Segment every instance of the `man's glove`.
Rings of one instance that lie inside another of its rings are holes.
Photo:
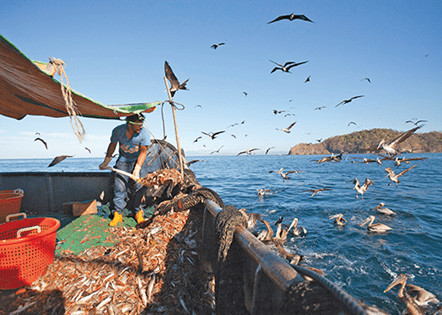
[[[109,157],[106,156],[103,162],[104,163],[102,163],[99,165],[99,169],[104,170],[105,170],[109,163],[110,163],[112,159],[113,158]]]
[[[132,173],[132,175],[136,177],[137,178],[141,177],[139,176],[140,174],[141,166],[140,166],[137,164],[136,164]]]

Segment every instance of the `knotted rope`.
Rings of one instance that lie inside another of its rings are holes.
[[[50,57],[49,62],[46,66],[46,70],[52,77],[56,73],[60,74],[61,82],[61,90],[63,97],[65,101],[65,107],[68,114],[70,118],[70,123],[73,130],[80,142],[84,139],[85,134],[85,130],[78,116],[80,114],[72,97],[72,92],[68,78],[63,67],[66,64],[60,59]],[[66,81],[66,86],[63,82],[65,77]]]

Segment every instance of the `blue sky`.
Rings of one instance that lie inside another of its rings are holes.
[[[176,1],[0,1],[0,33],[31,59],[45,61],[50,57],[61,58],[66,64],[65,69],[73,89],[104,104],[116,104],[167,100],[164,82],[164,61],[168,60],[180,82],[188,78],[188,91],[177,91],[174,100],[185,105],[185,109],[177,112],[178,129],[181,145],[187,155],[207,155],[221,147],[220,154],[234,154],[250,148],[259,148],[262,155],[268,147],[276,146],[269,153],[286,154],[295,144],[372,128],[390,128],[402,131],[411,128],[405,121],[414,118],[428,120],[421,132],[441,131],[442,109],[442,1]],[[0,115],[0,158],[50,158],[64,153],[78,157],[103,157],[113,128],[121,122],[82,118],[87,133],[85,141],[80,144],[72,131],[68,118],[26,117],[19,121]],[[157,110],[147,117],[147,126],[155,137],[162,138],[161,110]],[[288,61],[309,62],[293,69],[292,73],[270,72],[274,66],[268,59],[281,63]],[[164,107],[167,140],[176,144],[170,107]],[[298,20],[267,23],[275,18],[292,12],[308,16],[314,23]],[[213,141],[200,132],[213,132],[227,130]],[[49,150],[34,140],[36,131],[48,142]],[[366,95],[345,105],[335,107],[340,101],[358,95]],[[289,126],[294,121],[298,121],[289,134],[276,129]],[[226,44],[215,50],[209,47],[221,41]],[[287,111],[279,115],[272,114],[274,109]],[[246,124],[226,128],[244,120]],[[204,136],[196,144],[192,141],[200,135]],[[327,106],[320,111],[314,109],[320,106]],[[85,150],[85,146],[92,150],[92,155]],[[309,75],[312,81],[303,83]],[[284,117],[287,112],[296,115]],[[357,124],[347,126],[351,120]]]

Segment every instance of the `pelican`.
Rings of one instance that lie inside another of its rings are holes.
[[[378,145],[376,150],[378,150],[381,148],[385,150],[389,156],[398,154],[398,151],[396,150],[396,146],[400,143],[404,141],[408,138],[417,130],[423,126],[418,126],[403,133],[388,144],[386,143],[384,139],[382,139]]]
[[[288,171],[285,173],[283,172],[283,168],[279,168],[281,169],[278,171],[276,171],[272,170],[268,172],[271,173],[278,173],[284,180],[288,180],[291,178],[286,175],[293,173],[299,173],[299,171],[298,170]]]
[[[303,227],[299,226],[297,226],[298,222],[298,218],[294,218],[291,224],[287,230],[287,233],[289,233],[291,229],[294,236],[304,236],[307,234],[307,230]]]
[[[389,177],[392,182],[393,182],[396,184],[396,188],[400,182],[398,178],[403,175],[410,170],[417,166],[417,163],[409,168],[397,174],[393,171],[391,167],[386,168],[384,169],[388,174],[384,177]],[[390,183],[387,185],[391,185],[391,182]]]
[[[259,188],[257,195],[261,197],[271,194],[271,190],[269,189],[265,189],[261,188],[260,190]]]
[[[273,237],[274,233],[270,225],[266,220],[262,219],[262,221],[265,225],[266,226],[266,230],[263,230],[256,238],[265,244],[268,244],[273,243]]]
[[[287,228],[282,226],[282,223],[278,223],[277,228],[274,239],[275,239],[281,242],[281,243],[285,243],[287,239],[288,231],[288,229]]]
[[[262,219],[261,215],[257,213],[248,213],[245,208],[241,208],[243,209],[239,209],[239,210],[244,217],[246,218],[247,222],[247,228],[249,229],[255,226],[256,225],[256,221],[261,221]]]
[[[372,210],[375,211],[377,210],[380,213],[387,215],[396,215],[396,213],[389,209],[384,207],[386,205],[382,202],[381,202]]]
[[[373,185],[373,181],[371,179],[367,178],[365,180],[363,185],[361,186],[357,178],[356,177],[353,181],[354,186],[355,185],[353,189],[354,189],[358,192],[357,193],[355,198],[358,198],[358,194],[361,194],[361,200],[363,200],[363,195],[365,191],[367,191],[369,186],[372,185]]]
[[[368,232],[379,233],[383,233],[393,229],[392,228],[386,225],[379,223],[377,223],[373,224],[374,220],[375,220],[375,216],[371,215],[359,226],[361,227],[364,225],[369,222],[367,229]]]
[[[402,158],[396,157],[394,161],[394,165],[396,166],[400,166],[402,162],[409,164],[411,162],[409,161],[422,160],[427,159],[427,157],[423,157],[407,158]]]
[[[406,304],[406,308],[405,312],[409,314],[423,314],[419,306],[424,306],[430,303],[437,303],[439,302],[434,294],[433,294],[418,286],[409,284],[406,283],[407,279],[405,275],[401,273],[394,280],[384,291],[384,293],[388,291],[397,285],[401,285],[398,292],[398,297]]]
[[[274,243],[276,248],[281,256],[292,264],[293,264],[297,265],[302,258],[302,256],[300,255],[288,253],[284,248],[281,242],[275,239],[274,238]]]
[[[347,224],[347,221],[344,217],[343,219],[343,215],[341,213],[339,214],[333,215],[328,218],[331,219],[335,219],[334,222],[334,224],[339,226],[343,226]]]

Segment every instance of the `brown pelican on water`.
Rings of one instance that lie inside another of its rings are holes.
[[[292,234],[295,236],[304,236],[307,234],[307,230],[303,227],[299,226],[297,226],[298,222],[298,218],[294,218],[292,222],[287,231],[288,234],[292,229]]]
[[[396,215],[396,213],[389,209],[384,207],[386,205],[382,202],[378,204],[373,210],[386,215]]]
[[[393,171],[391,167],[386,168],[384,169],[388,174],[384,177],[389,177],[392,182],[393,182],[396,184],[396,188],[400,182],[398,178],[403,175],[410,170],[417,166],[417,163],[409,168],[397,174]],[[387,185],[391,185],[391,182],[390,183]]]
[[[384,291],[384,293],[388,291],[397,285],[400,285],[399,291],[397,296],[406,304],[406,308],[403,313],[414,314],[423,314],[422,309],[421,311],[420,306],[424,306],[430,303],[437,303],[439,302],[434,294],[433,294],[418,286],[409,284],[406,283],[407,277],[403,274],[399,274],[394,280]]]
[[[266,226],[266,230],[263,230],[257,237],[257,239],[267,245],[268,244],[272,244],[273,242],[273,237],[274,233],[270,225],[266,220],[262,219],[262,221],[265,225]]]
[[[343,215],[341,213],[339,214],[333,215],[328,218],[331,219],[335,219],[334,222],[334,224],[339,226],[343,226],[347,224],[347,221],[344,217],[343,219]]]
[[[361,200],[363,200],[363,195],[365,191],[367,191],[369,186],[372,185],[373,185],[373,181],[371,179],[367,178],[365,180],[363,185],[361,186],[357,178],[356,177],[353,181],[354,186],[355,185],[353,189],[354,189],[358,192],[357,193],[355,198],[358,198],[358,194],[361,194]]]
[[[367,231],[369,232],[378,233],[383,233],[393,229],[392,228],[388,226],[381,223],[377,223],[373,224],[375,217],[372,215],[370,215],[364,222],[360,224],[360,228],[361,227],[367,223],[369,223],[367,227]]]

